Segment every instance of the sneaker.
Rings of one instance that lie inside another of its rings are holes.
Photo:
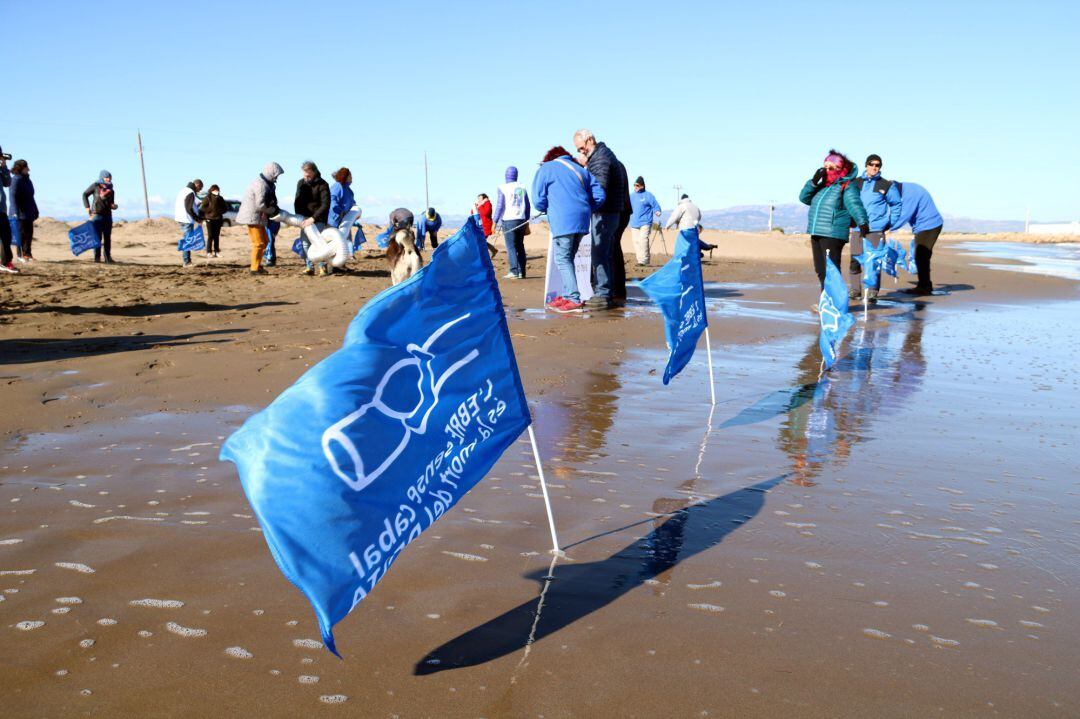
[[[21,256],[19,256],[15,259],[20,263],[26,263],[27,259]]]
[[[8,273],[13,274],[18,274],[19,270],[15,269],[12,263],[8,263],[7,265],[0,265],[0,272]]]
[[[504,275],[503,279],[507,279],[512,280],[522,279],[522,276],[517,273],[511,272],[505,275]]]
[[[316,274],[317,276],[322,277],[327,275],[327,268],[320,266],[317,271]]]
[[[598,296],[594,295],[582,305],[591,310],[604,309],[604,310],[612,308],[612,303],[610,299],[606,297]]]
[[[313,268],[304,268],[306,269],[302,270],[301,275],[306,276],[313,276],[315,273]]]
[[[545,306],[548,309],[555,311],[559,311],[560,307],[567,302],[566,298],[559,296],[554,299]]]
[[[861,300],[862,294],[860,290],[856,289],[850,289],[848,295],[850,300]]]
[[[192,265],[192,263],[189,259],[188,261],[184,261],[182,264],[183,267],[188,267]]]
[[[563,303],[553,310],[559,313],[574,313],[583,311],[585,306],[583,303],[574,301],[566,298]]]
[[[255,270],[250,270],[250,275],[269,275],[268,271],[264,267],[260,267]]]

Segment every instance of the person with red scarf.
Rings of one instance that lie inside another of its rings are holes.
[[[815,271],[823,289],[826,273],[826,255],[840,270],[843,248],[848,241],[850,228],[854,226],[859,228],[861,237],[869,232],[868,217],[858,189],[852,182],[858,174],[856,165],[841,153],[831,149],[822,165],[805,184],[800,194],[800,202],[810,206],[807,232],[811,237],[811,246]]]

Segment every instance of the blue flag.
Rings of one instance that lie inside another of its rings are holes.
[[[324,644],[337,655],[331,628],[373,589],[402,550],[448,510],[483,477],[531,421],[504,314],[501,297],[480,225],[471,220],[433,254],[430,263],[408,280],[377,295],[353,318],[342,348],[318,364],[226,440],[220,458],[237,464],[242,486],[258,518],[272,554],[285,576],[304,593],[315,609]]]
[[[665,334],[670,353],[663,377],[665,385],[687,365],[692,357],[700,337],[707,327],[702,274],[699,250],[700,245],[697,229],[680,231],[672,259],[653,274],[637,283],[653,301],[657,303],[665,320]]]
[[[386,230],[376,236],[376,242],[379,248],[385,249],[388,247],[392,225],[388,226]]]
[[[826,369],[831,368],[837,359],[837,347],[855,321],[848,310],[848,291],[840,272],[832,261],[826,259],[826,277],[819,301],[820,336],[819,341]]]
[[[291,249],[294,253],[298,255],[301,259],[306,260],[306,251],[303,245],[303,241],[302,237],[298,237],[294,242]]]
[[[68,236],[72,253],[76,256],[89,249],[99,249],[101,246],[101,241],[96,230],[91,222],[86,222],[68,231]]]
[[[868,289],[878,290],[880,286],[880,275],[885,258],[888,252],[888,248],[885,242],[875,247],[869,238],[862,238],[863,250],[861,254],[851,257],[862,265],[862,285]]]
[[[882,270],[887,274],[895,278],[898,277],[897,266],[899,255],[898,249],[895,243],[888,239],[885,244],[885,254],[882,260]]]
[[[191,228],[187,230],[179,242],[178,241],[177,251],[195,251],[205,249],[205,242],[201,224],[194,224]]]
[[[19,231],[19,227],[17,218],[13,216],[9,216],[8,219],[10,225],[12,238],[11,241],[11,245],[17,248],[21,248],[21,239]],[[0,189],[0,193],[4,190]]]
[[[916,242],[914,238],[912,240],[907,254],[905,270],[910,274],[914,275],[918,272],[915,260],[915,252]]]
[[[355,253],[360,249],[361,245],[366,242],[366,237],[361,226],[358,224],[354,227],[355,233],[352,245],[352,252]]]

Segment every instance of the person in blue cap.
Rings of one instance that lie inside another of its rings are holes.
[[[432,249],[438,247],[438,232],[444,222],[441,217],[433,207],[429,207],[421,216],[416,223],[416,242],[417,246],[420,250],[424,249],[425,241],[425,237],[429,237]]]

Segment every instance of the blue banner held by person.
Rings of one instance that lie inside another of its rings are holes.
[[[354,235],[352,243],[352,252],[356,253],[366,241],[366,237],[362,228],[358,223],[354,227]]]
[[[848,291],[840,271],[831,260],[826,259],[826,279],[820,297],[818,306],[820,325],[819,345],[823,356],[825,369],[831,368],[837,359],[837,347],[855,321],[848,310]]]
[[[197,224],[188,229],[178,243],[177,251],[197,251],[205,248],[205,240],[201,225]]]
[[[707,327],[707,320],[699,249],[700,243],[697,229],[680,231],[672,258],[662,267],[653,274],[637,283],[653,301],[658,304],[665,321],[665,336],[670,353],[663,377],[663,384],[667,385],[689,362],[693,355],[700,337]]]
[[[86,222],[68,231],[71,252],[76,256],[86,251],[91,249],[95,250],[101,248],[101,241],[97,231],[91,222]]]
[[[324,643],[337,655],[332,629],[372,590],[404,548],[447,511],[482,478],[531,422],[495,276],[479,224],[469,221],[432,256],[430,263],[403,283],[383,291],[364,306],[350,324],[342,348],[312,368],[264,409],[247,420],[224,444],[220,459],[234,462],[272,554],[284,575],[305,594],[315,610]]]

